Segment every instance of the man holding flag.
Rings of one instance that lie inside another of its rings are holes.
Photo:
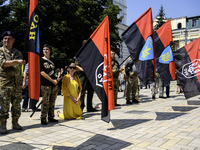
[[[162,98],[163,98],[164,87],[166,87],[166,96],[169,97],[169,88],[170,82],[171,80],[175,80],[176,77],[175,72],[175,64],[173,56],[173,52],[171,46],[173,42],[171,25],[171,21],[170,19],[165,23],[155,32],[154,33],[155,40],[156,54],[156,65],[157,71],[159,75],[163,85],[159,89],[159,97]]]
[[[156,77],[156,72],[155,53],[155,47],[153,27],[152,12],[151,8],[150,8],[138,18],[122,35],[122,37],[126,44],[130,54],[132,58],[135,63],[137,69],[138,77],[139,77],[141,86],[145,86],[154,82],[154,78]]]
[[[109,24],[109,20],[107,15],[105,18],[93,33],[87,41],[79,51],[76,56],[79,63],[83,69],[93,88],[102,102],[102,120],[109,122],[110,120],[110,116],[109,114],[110,110],[114,109],[114,95],[113,78],[112,69],[111,54],[110,45]],[[91,64],[92,61],[92,66]]]
[[[21,105],[20,105],[22,98],[22,76],[21,65],[25,65],[25,61],[23,59],[22,53],[14,48],[13,49],[13,45],[15,41],[14,33],[10,31],[6,31],[2,34],[1,38],[3,39],[3,47],[0,48],[0,90],[1,88],[0,95],[0,113],[1,129],[0,133],[3,134],[7,134],[8,132],[7,128],[6,127],[7,120],[9,116],[8,112],[9,112],[10,103],[12,104],[11,108],[12,120],[12,125],[13,129],[17,130],[21,130],[23,128],[18,124],[18,120],[21,114]]]

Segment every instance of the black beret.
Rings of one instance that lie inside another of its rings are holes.
[[[14,32],[10,31],[6,31],[1,35],[1,39],[2,39],[6,36],[12,36],[14,39]]]

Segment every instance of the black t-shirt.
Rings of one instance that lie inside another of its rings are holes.
[[[52,79],[56,79],[55,74],[55,63],[54,65],[53,61],[47,59],[43,57],[40,59],[40,72],[44,71],[45,73],[49,75]],[[54,84],[45,78],[41,75],[41,85],[48,86],[54,86]]]

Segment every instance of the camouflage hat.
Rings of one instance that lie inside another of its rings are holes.
[[[2,39],[6,36],[12,36],[14,39],[14,32],[10,31],[6,31],[1,35],[1,39]]]

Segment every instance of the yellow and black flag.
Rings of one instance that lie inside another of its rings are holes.
[[[165,86],[169,86],[171,80],[175,80],[176,78],[175,69],[175,65],[172,48],[171,47],[173,43],[172,33],[171,24],[171,20],[169,19],[166,23],[161,26],[156,32],[154,32],[155,41],[156,55],[156,65],[157,71],[159,74],[164,85]]]
[[[126,44],[130,54],[132,58],[136,65],[138,76],[139,77],[141,86],[145,86],[154,82],[154,78],[156,77],[156,72],[155,53],[155,48],[154,35],[153,28],[152,11],[150,7],[146,12],[145,12],[127,29],[122,35],[122,37]]]
[[[87,41],[79,51],[76,56],[78,60],[79,63],[83,69],[92,86],[100,100],[102,101],[102,108],[101,117],[103,121],[109,122],[110,120],[110,110],[114,109],[114,91],[113,80],[112,69],[111,56],[110,43],[109,24],[109,20],[107,15],[105,18],[93,33]]]
[[[40,96],[40,58],[39,39],[39,27],[38,22],[39,24],[38,6],[38,0],[29,0],[29,11],[28,16],[29,34],[29,47],[28,51],[29,73],[29,79],[28,83],[29,91],[29,96],[30,98],[38,101]]]

